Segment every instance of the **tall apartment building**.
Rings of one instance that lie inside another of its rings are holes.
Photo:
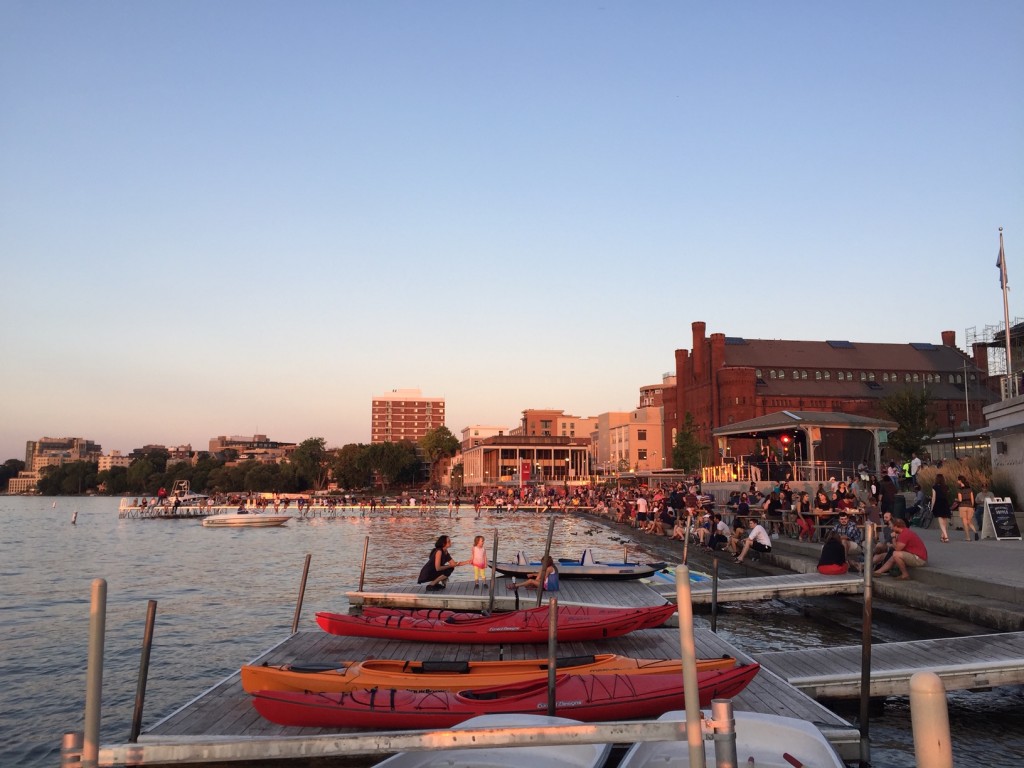
[[[101,453],[101,446],[92,441],[81,438],[57,438],[43,437],[36,441],[27,441],[26,446],[25,471],[30,472],[36,472],[46,466],[61,466],[66,463],[72,463],[80,461],[97,461]]]
[[[416,442],[430,431],[445,425],[445,399],[424,397],[419,389],[396,389],[389,393],[374,397],[372,402],[371,421],[371,443],[376,443],[409,441]]]
[[[122,467],[127,468],[132,462],[132,457],[123,455],[119,450],[112,450],[109,455],[100,456],[98,460],[98,472],[107,471],[114,467]]]

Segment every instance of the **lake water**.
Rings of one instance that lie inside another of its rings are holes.
[[[474,535],[499,536],[501,560],[520,550],[539,556],[548,532],[547,518],[532,513],[488,515],[476,520],[470,508],[457,521],[433,514],[296,520],[279,529],[206,529],[196,520],[118,520],[116,499],[0,497],[0,639],[0,766],[51,766],[57,764],[62,732],[82,729],[87,653],[90,590],[93,578],[106,578],[108,587],[101,742],[126,742],[130,728],[148,600],[159,601],[143,725],[164,717],[287,636],[290,630],[306,553],[312,556],[300,627],[311,628],[316,610],[346,611],[345,592],[357,587],[364,543],[369,535],[366,588],[382,589],[414,580],[437,535],[451,534],[455,558],[467,559]],[[1024,760],[1024,692],[1018,687],[983,694],[951,693],[949,697],[957,766],[1012,765]],[[837,625],[805,619],[799,603],[731,607],[720,619],[720,632],[731,641],[750,652],[859,642],[859,635]],[[620,528],[570,516],[558,518],[552,551],[557,556],[578,556],[584,547],[592,547],[598,559],[619,560],[627,543],[631,558],[664,558],[667,541],[632,541]],[[893,698],[872,728],[874,765],[904,768],[914,766],[907,701]],[[881,640],[908,639],[900,627],[876,627]]]

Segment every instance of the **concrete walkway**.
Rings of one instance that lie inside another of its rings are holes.
[[[964,541],[963,531],[950,531],[950,543],[941,543],[938,525],[934,522],[929,529],[913,529],[923,539],[928,551],[928,563],[925,567],[910,569],[911,581],[901,581],[887,575],[873,578],[873,592],[880,598],[968,621],[1002,631],[1024,631],[1024,542],[1017,540],[996,540]],[[801,573],[815,570],[820,546],[781,537],[774,541],[772,553],[762,556],[762,562]]]

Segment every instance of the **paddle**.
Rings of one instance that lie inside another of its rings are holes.
[[[788,753],[783,753],[783,759],[785,760],[796,768],[804,768],[804,764],[799,760]]]

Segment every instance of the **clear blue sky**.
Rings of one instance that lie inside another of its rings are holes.
[[[581,416],[636,407],[639,389],[672,369],[675,348],[689,348],[694,319],[716,332],[756,338],[940,341],[940,333],[1002,321],[996,261],[999,225],[1004,227],[1011,286],[1024,280],[1024,2],[360,2],[8,2],[0,4],[0,304],[0,458],[22,457],[26,439],[81,435],[123,452],[151,441],[204,448],[211,435],[261,432],[285,441],[323,435],[330,445],[368,441],[372,396],[406,386],[446,399],[452,432],[473,423],[513,425],[524,408],[556,407]]]

